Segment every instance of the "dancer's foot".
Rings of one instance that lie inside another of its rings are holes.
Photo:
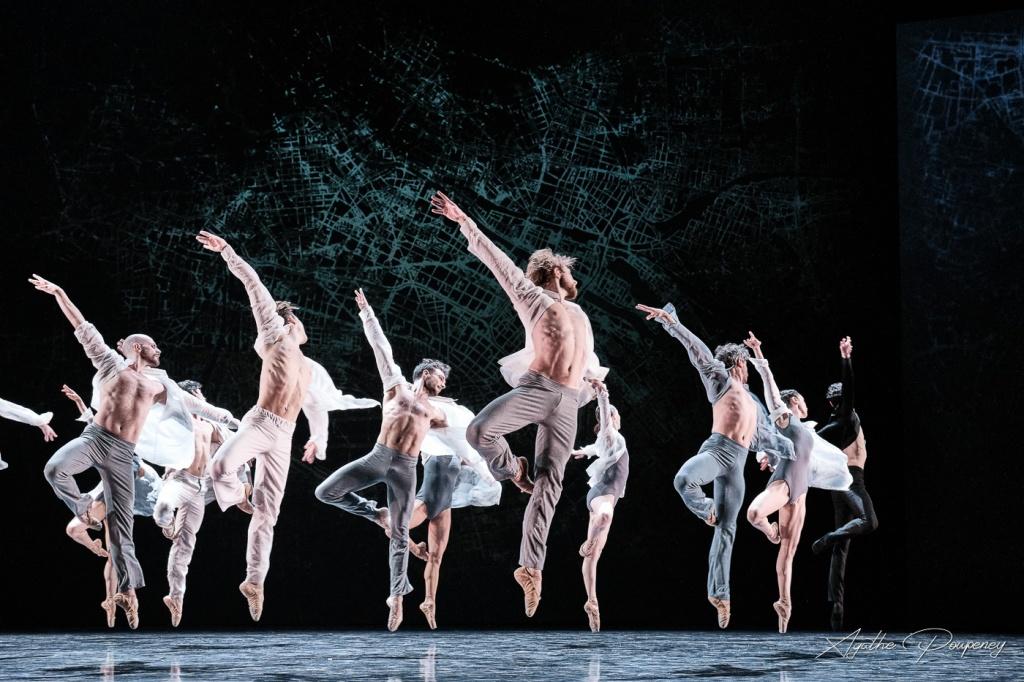
[[[389,608],[389,615],[387,623],[388,630],[392,632],[396,631],[399,627],[403,619],[403,597],[391,595],[386,601]]]
[[[536,611],[541,597],[541,589],[542,575],[540,569],[532,569],[521,566],[514,571],[514,577],[524,591],[524,603],[525,613],[527,617],[532,617]]]
[[[425,562],[429,560],[429,553],[427,549],[427,544],[423,542],[416,543],[411,541],[408,546],[409,548],[409,553],[413,556]]]
[[[177,627],[181,621],[183,604],[181,599],[177,599],[168,595],[163,597],[162,601],[168,609],[170,611],[172,627]]]
[[[122,609],[125,613],[129,627],[134,630],[139,626],[139,616],[138,611],[139,605],[138,600],[135,594],[118,592],[113,597],[114,604]]]
[[[778,522],[772,522],[770,526],[772,533],[768,538],[771,543],[777,545],[781,543],[781,533]]]
[[[88,530],[98,531],[102,530],[103,526],[102,521],[93,518],[91,511],[91,503],[90,505],[83,514],[77,517],[84,525]]]
[[[391,531],[390,514],[387,507],[377,508],[377,515],[376,524],[382,527],[387,537],[391,539]]]
[[[254,510],[253,506],[248,498],[243,498],[243,500],[235,505],[238,509],[247,514],[252,515]]]
[[[425,616],[429,627],[433,630],[437,628],[435,616],[435,603],[431,600],[426,600],[418,606]]]
[[[254,622],[259,622],[262,612],[264,599],[264,590],[262,585],[257,585],[251,582],[246,581],[239,584],[239,590],[246,599],[251,617]]]
[[[731,616],[731,602],[728,600],[723,600],[709,595],[708,600],[716,609],[718,618],[718,624],[720,628],[724,629],[728,626]]]
[[[105,558],[109,558],[108,552],[103,548],[101,540],[92,538],[89,536],[85,525],[76,519],[67,527],[67,533],[71,539],[84,546],[97,556]]]
[[[832,605],[830,617],[830,625],[832,630],[835,631],[842,629],[844,618],[844,606],[840,603],[833,603]]]
[[[517,474],[512,480],[513,484],[522,492],[528,494],[532,494],[534,487],[534,482],[529,475],[529,465],[527,459],[522,456],[516,458],[519,465],[519,469]]]
[[[600,616],[598,603],[596,599],[594,600],[589,600],[585,603],[583,608],[587,615],[591,631],[596,633],[600,631]]]
[[[822,553],[832,545],[834,541],[833,533],[829,532],[816,540],[812,543],[812,552],[817,555]]]
[[[791,603],[787,600],[779,600],[774,603],[773,606],[778,616],[778,625],[779,633],[786,633],[788,628],[788,623],[790,619],[791,611]]]
[[[101,602],[101,608],[106,612],[106,620],[108,628],[112,628],[115,627],[116,619],[116,608],[113,597],[109,597]]]
[[[594,550],[596,542],[592,539],[588,539],[580,546],[579,551],[580,556],[584,558],[590,557]]]

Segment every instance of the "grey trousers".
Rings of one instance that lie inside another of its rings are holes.
[[[91,497],[81,493],[74,476],[93,466],[99,472],[103,485],[107,527],[110,543],[109,551],[117,579],[118,592],[124,592],[131,588],[141,588],[145,585],[142,569],[136,557],[133,536],[135,481],[132,462],[135,444],[126,442],[95,423],[89,423],[80,436],[62,446],[49,460],[44,467],[44,475],[58,496],[76,516],[82,517],[93,502]]]
[[[451,508],[454,491],[462,465],[460,459],[452,455],[435,455],[425,460],[423,478],[420,487],[416,494],[416,499],[424,502],[428,519],[432,520],[446,510]]]
[[[391,531],[389,558],[392,596],[400,596],[411,592],[413,588],[407,577],[409,527],[415,496],[417,456],[404,454],[377,442],[370,453],[343,466],[322,482],[315,490],[316,499],[376,523],[378,516],[377,502],[358,496],[355,491],[383,482],[387,488],[387,502],[390,515]]]
[[[537,424],[534,464],[535,486],[525,512],[519,564],[528,568],[543,569],[551,518],[562,491],[564,470],[576,438],[579,391],[557,383],[538,373],[530,371],[524,374],[516,388],[497,398],[480,411],[467,428],[467,441],[485,460],[497,481],[510,479],[516,472],[515,458],[503,436],[531,424]]]
[[[718,433],[713,433],[702,445],[698,453],[686,461],[675,476],[674,483],[677,491],[690,511],[703,521],[714,511],[717,519],[709,555],[709,568],[707,584],[708,595],[726,600],[730,599],[729,579],[732,553],[736,530],[736,522],[743,503],[745,488],[743,469],[748,451],[746,447]],[[713,481],[713,500],[707,497],[701,487]]]

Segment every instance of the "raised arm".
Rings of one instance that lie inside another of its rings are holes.
[[[598,436],[598,440],[604,447],[606,451],[612,448],[615,440],[614,436],[615,428],[612,421],[611,408],[608,391],[606,386],[602,381],[594,379],[590,382],[593,387],[597,396],[599,416],[601,426]]]
[[[49,442],[55,439],[57,435],[49,425],[53,415],[52,411],[40,414],[36,413],[32,410],[12,402],[0,398],[0,417],[38,427],[42,431],[45,441]]]
[[[478,228],[475,222],[470,218],[449,198],[438,191],[431,199],[433,213],[440,215],[459,224],[461,233],[468,239],[468,251],[476,256],[486,265],[500,285],[512,301],[525,325],[529,325],[536,313],[537,303],[543,301],[543,289],[528,279],[520,268]]]
[[[38,290],[51,295],[55,297],[60,308],[74,329],[78,329],[85,321],[84,317],[77,307],[73,304],[63,289],[57,285],[37,275],[33,274],[29,281]]]
[[[196,238],[205,248],[220,254],[230,270],[243,284],[247,292],[259,334],[265,337],[269,342],[273,342],[275,334],[283,328],[284,320],[277,314],[275,301],[253,268],[237,254],[231,246],[222,238],[202,230]]]
[[[770,413],[770,419],[781,427],[788,425],[789,416],[792,412],[782,399],[767,360],[764,358],[761,348],[761,342],[754,336],[753,332],[748,332],[749,337],[743,341],[754,353],[754,357],[749,360],[761,377],[763,383],[766,403]]]
[[[646,320],[656,319],[668,333],[679,341],[687,352],[691,363],[700,374],[707,392],[709,402],[714,403],[727,391],[730,376],[723,362],[715,359],[711,351],[705,343],[678,321],[674,306],[670,303],[663,310],[637,303],[636,308],[647,314]]]
[[[841,356],[842,370],[842,393],[841,402],[838,410],[838,414],[843,417],[847,418],[851,417],[854,409],[854,376],[852,366],[852,342],[849,336],[840,341],[839,347]]]
[[[392,349],[380,325],[361,288],[355,291],[355,298],[363,324],[364,332],[373,351],[386,396],[397,386],[405,381],[400,368],[393,360]]]
[[[93,421],[94,415],[92,409],[87,406],[82,398],[71,388],[67,384],[63,384],[61,391],[65,396],[75,404],[81,415],[75,420],[89,423]]]

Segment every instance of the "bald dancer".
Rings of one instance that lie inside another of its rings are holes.
[[[291,458],[291,447],[296,418],[302,406],[312,378],[312,370],[301,349],[308,339],[303,324],[295,314],[293,305],[286,301],[275,301],[253,268],[240,257],[224,239],[202,230],[196,238],[205,248],[220,254],[230,270],[245,286],[257,327],[257,337],[254,347],[262,362],[258,401],[244,417],[238,433],[216,453],[211,466],[214,493],[221,509],[226,510],[232,506],[247,507],[244,485],[238,478],[237,471],[245,462],[255,458],[257,463],[251,503],[252,512],[247,541],[247,574],[239,589],[246,600],[251,618],[259,622],[264,604],[264,583],[269,567],[275,525],[279,514]],[[317,446],[312,442],[306,446],[308,450]]]
[[[97,328],[86,320],[61,287],[34,274],[29,281],[38,290],[53,296],[72,327],[87,356],[96,368],[96,416],[80,436],[61,447],[44,466],[44,475],[58,496],[87,527],[99,530],[102,524],[91,517],[92,497],[81,493],[74,476],[92,467],[98,470],[103,484],[110,554],[117,580],[117,590],[113,598],[115,605],[123,610],[132,629],[138,628],[138,601],[135,590],[144,586],[143,572],[136,557],[133,536],[133,514],[135,491],[133,455],[148,415],[155,404],[163,404],[162,419],[191,421],[190,413],[206,414],[226,422],[234,420],[226,410],[215,415],[204,405],[185,395],[159,367],[161,351],[151,336],[138,333],[127,336],[119,346],[125,357],[106,345]]]
[[[595,397],[589,380],[605,378],[609,369],[600,366],[588,317],[574,301],[577,296],[577,283],[571,274],[575,259],[542,248],[531,255],[525,273],[504,254],[450,198],[439,192],[431,198],[432,212],[457,223],[468,242],[468,250],[485,264],[510,299],[525,329],[525,349],[499,360],[502,375],[513,388],[482,409],[467,428],[467,441],[485,459],[496,481],[511,480],[522,491],[532,494],[524,515],[519,565],[513,576],[523,590],[525,615],[532,618],[539,604],[550,523],[563,486],[564,471],[576,439],[578,408]],[[532,424],[538,425],[534,458],[535,482],[530,480],[527,459],[514,456],[504,436]]]

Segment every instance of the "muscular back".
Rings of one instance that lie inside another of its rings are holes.
[[[291,335],[285,334],[277,341],[264,347],[261,354],[263,361],[261,373],[258,406],[289,421],[295,422],[311,380],[311,370],[298,344]]]
[[[423,440],[432,425],[443,426],[446,422],[444,413],[429,402],[426,395],[418,397],[405,382],[394,387],[384,398],[381,430],[377,441],[382,444],[397,451],[414,457],[418,457]]]
[[[165,389],[161,383],[146,377],[135,369],[127,368],[120,371],[102,386],[101,393],[100,407],[94,421],[98,425],[125,441],[132,443],[137,442],[147,415],[154,402],[166,400]]]
[[[587,321],[584,313],[577,308],[571,308],[559,302],[551,305],[532,330],[532,340],[536,355],[529,368],[547,377],[560,384],[572,387],[578,387],[583,378],[589,349],[587,345]]]
[[[749,446],[756,431],[757,415],[757,408],[745,388],[738,381],[732,380],[728,389],[712,406],[713,416],[712,432],[721,434],[745,446]]]
[[[854,442],[847,446],[843,451],[847,456],[849,466],[856,466],[863,469],[865,465],[867,456],[866,445],[866,441],[862,427],[861,427]]]

